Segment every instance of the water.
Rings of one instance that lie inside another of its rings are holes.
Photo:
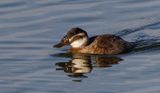
[[[1,0],[0,3],[0,92],[3,93],[160,93],[160,81],[159,77],[160,75],[159,71],[160,59],[160,16],[159,7],[160,1],[158,0]],[[66,54],[68,47],[57,49],[52,48],[52,45],[58,42],[59,40],[71,27],[80,27],[86,30],[89,34],[91,36],[99,34],[116,34],[128,41],[135,42],[140,42],[138,48],[130,53],[113,56],[82,55],[72,55]]]

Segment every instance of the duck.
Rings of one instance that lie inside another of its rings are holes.
[[[70,45],[71,47],[68,52],[71,53],[75,53],[92,54],[112,54],[110,55],[125,53],[130,51],[134,48],[134,44],[131,42],[126,41],[120,37],[115,35],[109,34],[96,35],[96,36],[89,37],[86,31],[78,27],[74,27],[69,30],[60,41],[58,44],[53,45],[53,47],[58,48],[60,48],[67,45]]]

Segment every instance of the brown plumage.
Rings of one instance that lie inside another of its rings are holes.
[[[128,42],[117,36],[108,34],[104,35],[99,35],[89,38],[88,37],[87,33],[83,30],[79,28],[73,28],[67,33],[66,37],[68,37],[68,44],[71,44],[72,46],[72,47],[69,51],[69,52],[76,53],[80,53],[97,54],[117,54],[127,52],[131,50],[134,46],[132,43]],[[80,40],[85,39],[83,38],[87,38],[87,40],[82,45],[78,47],[74,47],[74,46],[73,42],[77,40],[77,41]],[[63,43],[62,41],[61,43]],[[56,48],[56,45],[55,46]]]

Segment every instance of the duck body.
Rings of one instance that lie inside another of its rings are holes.
[[[89,38],[89,40],[90,40],[88,45],[84,47],[78,48],[71,48],[69,51],[69,52],[74,53],[81,53],[96,54],[117,54],[124,53],[130,51],[132,51],[130,50],[134,47],[132,43],[125,41],[121,38],[117,36],[108,34],[104,35],[100,35]]]
[[[126,52],[131,51],[134,47],[133,43],[129,42],[128,42],[124,40],[118,36],[107,34],[94,36],[89,38],[86,32],[83,30],[79,28],[72,28],[67,34],[64,39],[62,39],[60,43],[54,46],[55,47],[61,47],[62,44],[62,46],[66,44],[67,45],[71,45],[71,49],[70,47],[69,52],[74,53],[79,53],[96,54],[118,54]],[[65,41],[65,44],[64,43]]]

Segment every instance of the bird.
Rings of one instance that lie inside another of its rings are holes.
[[[134,44],[131,42],[126,41],[120,37],[115,35],[109,34],[96,35],[96,36],[89,37],[86,31],[78,27],[74,27],[73,29],[72,27],[60,41],[59,43],[54,45],[53,47],[58,48],[60,48],[67,45],[70,45],[71,47],[68,52],[71,53],[76,53],[93,54],[107,54],[112,55],[124,53],[131,51],[134,47]]]

